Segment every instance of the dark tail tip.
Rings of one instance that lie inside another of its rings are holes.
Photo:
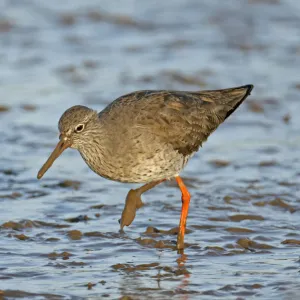
[[[245,90],[246,88],[246,93],[238,100],[232,109],[227,112],[225,119],[227,119],[239,106],[251,93],[254,87],[254,85],[250,84],[248,85],[246,85],[235,88],[237,90]]]
[[[255,85],[250,84],[248,85],[242,86],[247,89],[247,92],[244,99],[250,95],[252,90],[253,90],[254,86]]]

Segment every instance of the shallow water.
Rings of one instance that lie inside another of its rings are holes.
[[[300,2],[291,0],[241,0],[219,1],[204,0],[147,2],[134,0],[120,1],[26,1],[1,1],[0,38],[0,138],[1,142],[0,169],[0,290],[6,299],[22,298],[29,299],[171,299],[297,299],[300,291],[299,268],[300,223],[299,212],[300,140],[299,136],[300,88]],[[118,222],[128,190],[137,186],[116,183],[103,179],[90,171],[76,151],[68,150],[59,158],[41,181],[36,180],[37,172],[57,142],[57,121],[65,109],[76,104],[83,104],[99,110],[116,97],[134,90],[163,88],[188,90],[225,88],[249,83],[256,85],[251,96],[214,134],[189,164],[182,175],[192,194],[184,254],[178,254],[174,249],[181,205],[180,193],[173,181],[162,184],[143,196],[144,205],[138,212],[133,224],[120,234]]]

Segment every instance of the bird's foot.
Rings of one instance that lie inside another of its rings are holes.
[[[177,242],[176,247],[178,251],[183,250],[184,248],[184,235],[180,229],[179,230],[177,238]]]
[[[142,207],[143,203],[141,199],[141,193],[139,189],[135,190],[131,189],[128,193],[126,199],[124,208],[122,214],[121,218],[119,221],[121,230],[123,230],[124,225],[125,226],[129,226],[133,221],[136,215],[136,210]]]

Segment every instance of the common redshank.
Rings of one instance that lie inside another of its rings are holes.
[[[66,149],[70,147],[78,150],[89,167],[100,176],[116,181],[128,183],[147,183],[138,189],[129,191],[127,198],[136,200],[136,206],[130,220],[124,220],[126,205],[123,212],[121,222],[121,228],[131,223],[135,214],[135,210],[141,203],[141,194],[165,180],[175,177],[182,194],[182,206],[177,241],[177,249],[184,249],[184,237],[190,199],[190,193],[179,175],[189,160],[217,127],[229,117],[250,94],[254,85],[247,85],[239,87],[218,90],[194,92],[157,90],[150,90],[138,91],[119,97],[99,113],[87,107],[79,105],[68,108],[61,117],[58,124],[60,135],[58,144],[38,173],[37,177],[39,180],[51,166],[56,158]]]

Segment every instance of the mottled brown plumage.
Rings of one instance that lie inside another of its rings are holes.
[[[158,91],[138,91],[118,98],[98,114],[93,110],[83,106],[75,106],[67,110],[62,116],[59,122],[60,141],[53,153],[37,175],[40,179],[56,158],[68,147],[78,149],[83,158],[92,170],[101,176],[113,180],[123,182],[141,183],[160,182],[175,176],[183,194],[183,198],[190,199],[187,191],[178,175],[191,157],[207,139],[212,132],[229,116],[230,116],[250,93],[253,88],[252,84],[240,87],[220,90],[195,92],[171,91],[162,90]],[[180,222],[182,241],[178,241],[179,247],[183,247],[183,239],[185,223]]]

